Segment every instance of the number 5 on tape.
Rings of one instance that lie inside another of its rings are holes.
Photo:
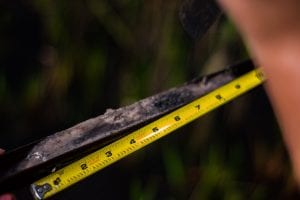
[[[182,126],[207,113],[259,85],[264,81],[264,77],[260,70],[254,70],[246,74],[217,89],[206,95],[184,106],[132,133],[85,157],[37,181],[31,185],[31,189],[32,193],[36,199],[45,199],[57,193],[83,179],[106,167],[145,146],[166,135]]]

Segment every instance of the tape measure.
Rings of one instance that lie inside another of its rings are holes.
[[[225,85],[198,99],[172,112],[134,132],[114,142],[59,170],[31,184],[31,191],[35,199],[45,199],[57,193],[87,177],[106,167],[132,153],[161,138],[201,116],[226,103],[253,88],[261,84],[265,79],[261,71],[258,69],[250,72],[236,79]]]

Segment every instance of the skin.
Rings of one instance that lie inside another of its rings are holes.
[[[268,92],[279,121],[283,131],[283,135],[290,153],[291,158],[294,170],[299,183],[300,183],[300,147],[300,128],[299,124],[300,114],[300,92],[298,87],[300,84],[300,0],[219,0],[220,4],[236,24],[240,31],[257,65],[262,67],[268,79],[266,86]],[[0,196],[0,200],[4,200],[13,199],[12,195],[6,194]]]
[[[13,195],[9,194],[3,194],[1,195],[0,196],[0,200],[14,200],[15,198]],[[0,149],[0,156],[2,153],[3,155],[5,151],[2,149]]]
[[[257,65],[262,67],[268,79],[266,86],[267,91],[269,95],[281,127],[283,132],[283,136],[290,154],[294,171],[299,184],[300,182],[300,128],[299,124],[300,114],[300,92],[299,88],[300,82],[300,0],[219,0],[220,4],[235,23],[243,37]]]

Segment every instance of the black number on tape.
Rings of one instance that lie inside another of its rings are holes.
[[[176,121],[180,121],[181,120],[180,116],[175,116],[174,119]]]
[[[225,99],[219,94],[218,94],[214,97],[220,101],[224,101]]]
[[[240,89],[241,87],[241,85],[240,84],[236,84],[235,87],[236,89]]]
[[[86,165],[85,163],[81,165],[81,169],[84,170],[88,168],[87,163]]]
[[[151,130],[154,132],[156,132],[160,130],[156,127],[155,127]]]
[[[130,144],[133,144],[137,142],[133,139],[131,139],[130,142]]]
[[[106,154],[106,157],[111,157],[112,156],[112,152],[110,151],[108,151],[104,154]]]
[[[62,181],[61,180],[58,176],[53,182],[54,185],[60,185],[58,184]]]

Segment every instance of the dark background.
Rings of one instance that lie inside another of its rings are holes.
[[[247,52],[232,24],[223,15],[201,40],[193,41],[183,30],[178,17],[181,0],[76,0],[72,1],[34,0],[2,0],[0,4],[0,118],[1,127],[0,147],[9,150],[64,129],[89,118],[102,114],[108,108],[118,108],[182,83],[195,77],[222,69],[226,65],[247,57]],[[276,121],[268,99],[261,86],[248,94],[192,123],[157,142],[137,152],[56,196],[54,199],[130,199],[134,200],[171,199],[295,199],[300,197],[292,173],[288,156]],[[27,196],[21,192],[18,196]]]

